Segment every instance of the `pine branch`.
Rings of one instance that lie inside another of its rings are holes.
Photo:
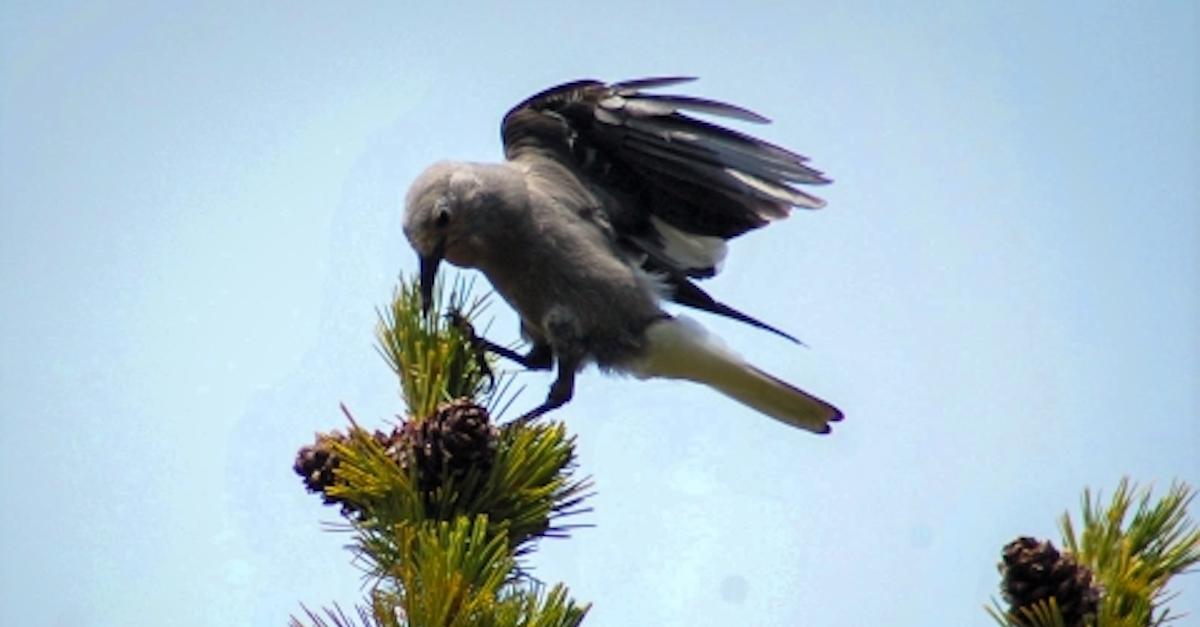
[[[399,585],[399,596],[409,624],[451,627],[462,627],[479,624],[495,611],[500,591],[514,565],[503,535],[494,533],[486,516],[481,515],[474,518],[458,517],[452,522],[398,523],[394,529],[395,537],[405,554],[405,560],[393,564],[387,575]]]
[[[486,306],[484,299],[469,300],[467,285],[457,282],[447,302],[438,293],[431,315],[421,314],[417,285],[409,280],[397,288],[391,307],[381,312],[377,332],[381,352],[399,378],[401,394],[409,407],[408,417],[388,433],[363,429],[343,406],[349,429],[318,435],[316,443],[300,450],[294,467],[310,491],[320,493],[327,504],[339,504],[354,538],[350,546],[372,581],[371,609],[358,608],[358,622],[365,626],[410,627],[566,627],[580,624],[589,607],[574,604],[560,584],[547,591],[523,576],[519,559],[531,553],[542,537],[565,537],[571,527],[560,519],[589,510],[584,504],[592,484],[575,476],[574,440],[560,422],[511,423],[497,429],[486,406],[496,407],[500,398],[490,390],[491,365],[475,346],[462,325],[450,322],[440,313],[443,302],[469,324]],[[314,626],[352,627],[356,620],[336,607],[316,613],[305,608],[306,619]],[[293,616],[292,625],[304,625]]]
[[[418,488],[422,467],[406,467],[397,460],[405,454],[394,447],[404,447],[404,442],[385,447],[386,441],[359,428],[351,430],[350,435],[332,444],[338,458],[337,481],[324,492],[336,502],[348,504],[350,510],[362,513],[352,524],[359,533],[355,550],[370,566],[369,571],[379,576],[392,570],[395,563],[406,558],[394,532],[395,525],[418,520],[452,521],[459,517],[484,514],[503,532],[515,555],[527,555],[541,537],[564,537],[571,527],[556,522],[563,518],[591,510],[581,505],[591,489],[590,480],[573,478],[574,443],[561,423],[511,424],[502,429],[490,471],[484,474],[474,467],[461,476],[439,474],[436,489],[425,493]]]
[[[1170,578],[1185,571],[1200,561],[1200,530],[1187,515],[1187,509],[1194,497],[1194,490],[1185,483],[1173,482],[1166,496],[1153,503],[1151,489],[1139,489],[1126,478],[1119,484],[1108,507],[1104,508],[1099,494],[1093,499],[1090,491],[1085,491],[1082,500],[1083,534],[1077,535],[1069,514],[1063,514],[1060,525],[1066,546],[1094,569],[1106,591],[1099,617],[1101,625],[1159,625],[1172,619],[1164,603],[1172,597],[1165,589]],[[1138,504],[1131,520],[1125,524],[1134,501]]]
[[[986,611],[1003,627],[1134,627],[1160,626],[1177,619],[1165,605],[1175,596],[1166,591],[1169,580],[1200,562],[1200,530],[1186,514],[1195,492],[1186,483],[1174,482],[1165,497],[1153,502],[1150,488],[1141,490],[1123,478],[1106,508],[1099,494],[1094,497],[1089,489],[1082,496],[1082,528],[1078,533],[1069,512],[1059,520],[1065,549],[1061,554],[1049,543],[1022,537],[1006,546],[1000,568],[1003,575],[1002,590],[1009,607],[1006,611],[996,600]]]
[[[331,608],[324,608],[321,613],[302,606],[308,621],[307,623],[302,622],[297,618],[293,616],[289,622],[289,627],[304,627],[308,625],[315,627],[366,627],[393,627],[396,623],[379,622],[371,610],[360,606],[356,608],[357,618],[349,616],[336,604]]]
[[[985,607],[996,622],[1003,627],[1066,627],[1065,620],[1055,597],[1041,600],[1030,605],[1005,612],[998,602],[993,601],[993,607]]]
[[[376,333],[381,353],[399,379],[402,395],[411,415],[419,419],[431,414],[439,403],[458,398],[476,398],[484,395],[488,366],[468,340],[462,328],[449,322],[441,312],[457,312],[468,320],[475,318],[487,308],[486,298],[470,299],[471,285],[461,280],[456,281],[448,298],[444,297],[441,281],[436,286],[430,315],[421,314],[419,285],[414,281],[402,279],[388,308],[380,311]]]

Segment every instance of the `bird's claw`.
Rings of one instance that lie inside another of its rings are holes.
[[[476,334],[473,326],[466,317],[456,308],[452,307],[445,315],[445,319],[450,326],[459,330],[466,338],[472,348],[476,365],[488,380],[486,392],[492,392],[496,386],[496,377],[486,358],[487,348],[487,342],[483,340]]]
[[[463,332],[472,342],[476,342],[477,338],[473,326],[457,307],[451,307],[444,315],[445,320],[449,326],[456,328]]]

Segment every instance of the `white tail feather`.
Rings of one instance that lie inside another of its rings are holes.
[[[645,332],[650,346],[643,357],[629,371],[639,378],[655,377],[683,379],[705,384],[760,412],[790,425],[818,433],[830,432],[829,422],[840,420],[843,416],[837,408],[749,364],[694,321],[682,316],[653,323]]]

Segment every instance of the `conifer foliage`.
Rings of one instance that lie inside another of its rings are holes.
[[[585,511],[590,481],[574,477],[574,442],[561,423],[544,421],[495,423],[496,408],[508,386],[495,386],[489,361],[475,349],[461,320],[471,321],[485,309],[483,300],[468,301],[469,286],[456,283],[444,308],[440,294],[429,315],[422,315],[416,283],[402,280],[390,306],[381,313],[377,333],[381,352],[396,375],[409,414],[389,431],[363,429],[343,406],[348,427],[316,436],[315,442],[300,449],[293,467],[308,489],[339,508],[353,537],[350,547],[368,574],[370,595],[367,603],[348,614],[339,607],[310,610],[290,622],[295,627],[568,627],[580,624],[589,608],[572,600],[562,584],[547,587],[525,576],[521,561],[542,537],[563,536],[575,525],[564,524],[562,518]],[[443,312],[457,312],[460,320],[448,321]]]
[[[1068,513],[1060,519],[1063,548],[1061,552],[1049,542],[1027,537],[1018,538],[1004,547],[999,568],[1002,577],[1001,590],[1008,608],[995,604],[987,609],[1001,627],[1159,627],[1180,618],[1165,605],[1174,597],[1167,589],[1168,580],[1200,562],[1200,530],[1187,514],[1187,508],[1196,493],[1188,484],[1174,482],[1165,496],[1153,502],[1151,489],[1140,489],[1123,478],[1106,508],[1098,495],[1084,491],[1080,531]]]

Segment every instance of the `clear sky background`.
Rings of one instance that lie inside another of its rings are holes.
[[[371,427],[402,411],[394,380],[372,346],[375,310],[416,262],[399,229],[401,197],[417,171],[438,158],[498,159],[498,122],[506,108],[539,89],[565,80],[683,73],[703,76],[689,91],[750,106],[777,121],[754,132],[811,156],[837,183],[820,191],[830,205],[739,239],[712,290],[718,297],[804,338],[805,350],[753,329],[705,317],[704,322],[760,365],[841,405],[848,419],[828,438],[789,429],[696,386],[583,375],[575,402],[559,414],[578,436],[582,470],[597,482],[593,528],[545,545],[534,561],[538,575],[595,604],[587,625],[954,626],[991,624],[980,607],[997,591],[999,547],[1020,533],[1058,538],[1054,520],[1089,486],[1110,491],[1124,474],[1164,489],[1173,477],[1200,485],[1200,99],[1200,23],[1196,2],[1120,3],[645,2],[442,4],[6,2],[0,10],[0,541],[0,625],[280,625],[299,607],[360,600],[362,584],[339,535],[321,530],[337,514],[306,493],[290,469],[294,452],[317,431],[341,426],[340,401]],[[1178,580],[1178,609],[1200,612],[1200,574]],[[540,401],[548,378],[523,374],[523,406]],[[493,330],[499,339],[515,338],[515,320],[498,302]]]

